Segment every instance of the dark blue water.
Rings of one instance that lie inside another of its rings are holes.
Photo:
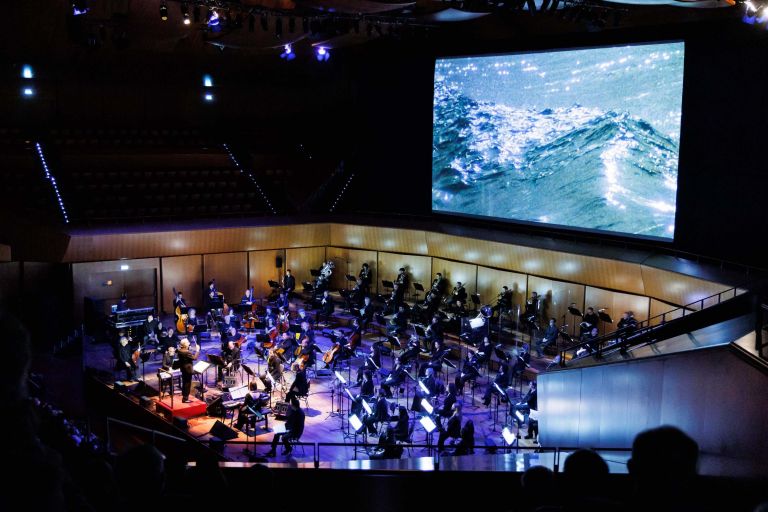
[[[674,232],[683,66],[682,43],[523,55],[442,60],[436,64],[433,148],[433,209],[437,210],[498,217],[660,237],[672,237]]]

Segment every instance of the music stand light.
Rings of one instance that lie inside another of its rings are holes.
[[[421,407],[429,414],[433,414],[434,408],[430,402],[426,399],[422,399],[421,402]]]
[[[502,431],[502,438],[503,436],[505,442],[509,445],[513,445],[516,440],[515,436],[511,431],[508,426],[505,426]]]
[[[362,406],[366,413],[370,415],[373,414],[373,411],[370,406],[367,402],[366,400],[361,398]]]
[[[360,419],[356,414],[352,414],[349,418],[349,423],[350,425],[356,433],[360,433],[364,428],[365,427],[363,423]]]
[[[435,430],[437,426],[433,420],[428,416],[422,416],[419,420],[419,421],[424,428],[427,433],[430,434]]]
[[[613,322],[609,314],[605,313],[603,308],[602,309],[598,311],[598,316],[600,320],[601,321],[610,324],[614,323]]]
[[[341,373],[337,370],[334,373],[336,377],[343,386],[344,383],[345,385],[347,381],[346,380]]]
[[[427,395],[428,396],[430,395],[430,391],[429,390],[426,386],[422,380],[418,381],[419,386],[423,393]]]

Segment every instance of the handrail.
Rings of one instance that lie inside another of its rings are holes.
[[[106,446],[108,451],[110,451],[111,441],[111,434],[110,425],[114,423],[144,432],[152,433],[151,442],[154,446],[155,440],[158,435],[165,438],[179,442],[186,443],[187,439],[172,435],[163,432],[148,428],[108,416],[106,419]]]
[[[704,310],[706,301],[717,297],[717,304],[723,303],[723,295],[727,294],[732,292],[732,296],[725,299],[726,300],[736,299],[738,290],[741,289],[747,290],[746,285],[741,286],[736,286],[671,310],[639,322],[637,328],[629,332],[622,329],[617,329],[608,333],[588,341],[564,348],[560,352],[560,366],[565,367],[566,355],[569,352],[576,352],[581,349],[586,349],[588,346],[596,352],[598,359],[601,355],[605,343],[618,338],[625,333],[630,334],[630,336],[624,340],[624,349],[628,346],[627,342],[632,339],[640,337],[644,334],[664,325],[667,323],[666,317],[678,311],[682,311],[680,318],[686,317],[686,311],[689,311],[688,316]],[[657,319],[661,319],[660,323],[652,325],[651,322]],[[695,305],[699,305],[698,310],[690,307]]]
[[[356,442],[312,442],[290,441],[293,446],[312,446],[312,460],[314,468],[320,468],[320,456],[322,447],[344,447],[353,449],[353,460],[357,460],[357,452],[359,448],[382,447],[378,443]],[[550,452],[554,453],[554,471],[558,472],[561,455],[565,452],[570,452],[585,448],[584,447],[538,446],[525,447],[515,443],[510,445],[487,447],[475,447],[479,450],[491,449],[508,453],[514,450],[516,454],[521,451]],[[405,449],[416,448],[428,448],[428,456],[433,457],[434,470],[439,470],[441,456],[434,443],[428,442],[426,443],[396,443],[398,447]],[[260,441],[218,440],[209,439],[200,441],[205,444],[221,443],[225,444],[262,446],[271,445],[272,441]],[[589,447],[592,451],[601,452],[631,452],[633,448],[611,448]]]

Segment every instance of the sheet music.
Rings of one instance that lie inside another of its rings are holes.
[[[198,361],[198,362],[194,364],[193,369],[195,373],[202,373],[206,370],[211,366],[211,364],[205,361]]]
[[[276,434],[282,434],[286,433],[286,428],[285,423],[278,422],[274,422],[276,423],[273,423],[273,432]]]

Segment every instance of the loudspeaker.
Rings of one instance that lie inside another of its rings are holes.
[[[287,416],[290,405],[288,402],[281,401],[277,401],[273,409],[275,417],[285,417]]]
[[[275,260],[276,269],[277,268],[281,268],[283,264],[283,260],[281,256],[277,256]]]
[[[150,397],[157,396],[160,394],[158,390],[143,381],[139,381],[137,385],[131,391],[132,394],[139,397],[144,396]]]
[[[187,430],[188,428],[188,422],[186,418],[182,418],[180,417],[174,416],[172,422],[174,426],[183,430]]]
[[[219,395],[207,405],[207,411],[206,411],[209,416],[224,417],[224,409],[222,403],[223,402],[222,395]]]
[[[229,427],[219,420],[217,420],[212,427],[208,433],[224,441],[233,439],[238,437],[237,432],[233,429]]]

